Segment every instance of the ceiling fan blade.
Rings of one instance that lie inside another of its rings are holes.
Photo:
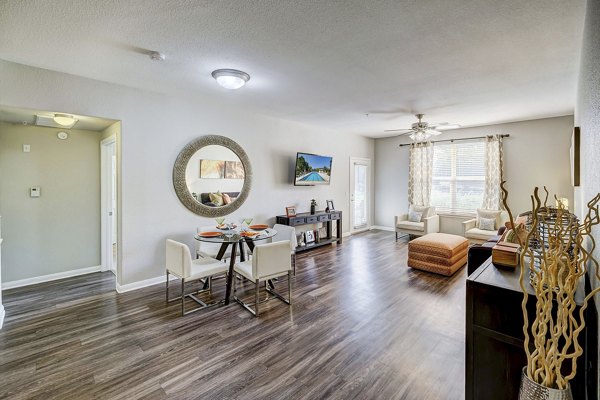
[[[459,124],[450,123],[446,122],[441,122],[443,123],[430,124],[429,127],[438,130],[446,130],[457,129],[461,127]]]
[[[399,132],[403,131],[412,132],[412,129],[410,128],[405,128],[403,129],[398,129],[384,130],[384,132]]]
[[[433,136],[437,136],[443,133],[442,131],[437,130],[433,129],[429,129],[428,131],[427,129],[427,133]]]

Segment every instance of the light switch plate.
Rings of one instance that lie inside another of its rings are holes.
[[[30,152],[30,145],[28,144],[23,144],[23,152],[27,153]]]
[[[30,190],[30,197],[34,198],[41,197],[41,188],[39,187],[31,187]]]

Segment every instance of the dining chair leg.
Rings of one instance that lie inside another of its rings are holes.
[[[255,282],[255,316],[258,317],[259,313],[259,297],[260,285],[260,281],[257,279]]]
[[[167,269],[166,274],[166,304],[170,303],[169,302],[169,273]]]
[[[184,279],[181,279],[181,306],[182,316],[186,315],[185,314],[185,283]]]
[[[292,303],[292,270],[288,271],[288,293],[289,305],[293,304]]]
[[[291,256],[291,261],[293,268],[293,274],[295,277],[296,273],[296,255],[294,252]]]

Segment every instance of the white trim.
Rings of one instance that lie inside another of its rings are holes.
[[[348,237],[352,235],[352,233],[350,232],[343,232],[342,235],[343,239],[344,237]]]
[[[128,292],[150,286],[162,283],[165,283],[166,279],[166,272],[164,275],[157,277],[135,282],[129,284],[121,285],[117,283],[116,286],[116,291],[119,293],[123,293]],[[171,275],[170,280],[175,280],[179,278],[177,278]]]
[[[112,156],[116,154],[116,135],[113,135],[100,142],[101,158],[101,261],[102,271],[116,270],[117,266],[113,265],[113,224],[112,225],[113,217],[108,214],[117,211],[110,209],[113,195],[112,190]]]
[[[67,278],[76,276],[98,272],[99,272],[103,269],[99,264],[98,266],[88,267],[62,272],[46,275],[19,280],[7,282],[2,283],[2,290],[10,289],[46,282]]]
[[[392,227],[380,226],[375,225],[370,227],[370,230],[378,230],[394,232],[396,230]]]
[[[0,304],[0,329],[2,329],[4,319],[5,315],[5,311],[4,306]]]
[[[349,190],[350,194],[349,199],[349,211],[350,233],[357,233],[362,232],[371,228],[371,215],[372,177],[371,159],[367,158],[351,156],[349,162]],[[353,214],[354,206],[353,208],[354,199],[353,201],[354,191],[354,164],[365,165],[368,169],[367,182],[367,196],[366,200],[367,218],[366,226],[356,229],[353,226],[353,221],[354,217]]]

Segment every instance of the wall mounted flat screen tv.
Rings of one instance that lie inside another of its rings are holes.
[[[299,186],[329,185],[330,183],[331,168],[332,164],[332,157],[298,152],[296,159],[294,185]]]

